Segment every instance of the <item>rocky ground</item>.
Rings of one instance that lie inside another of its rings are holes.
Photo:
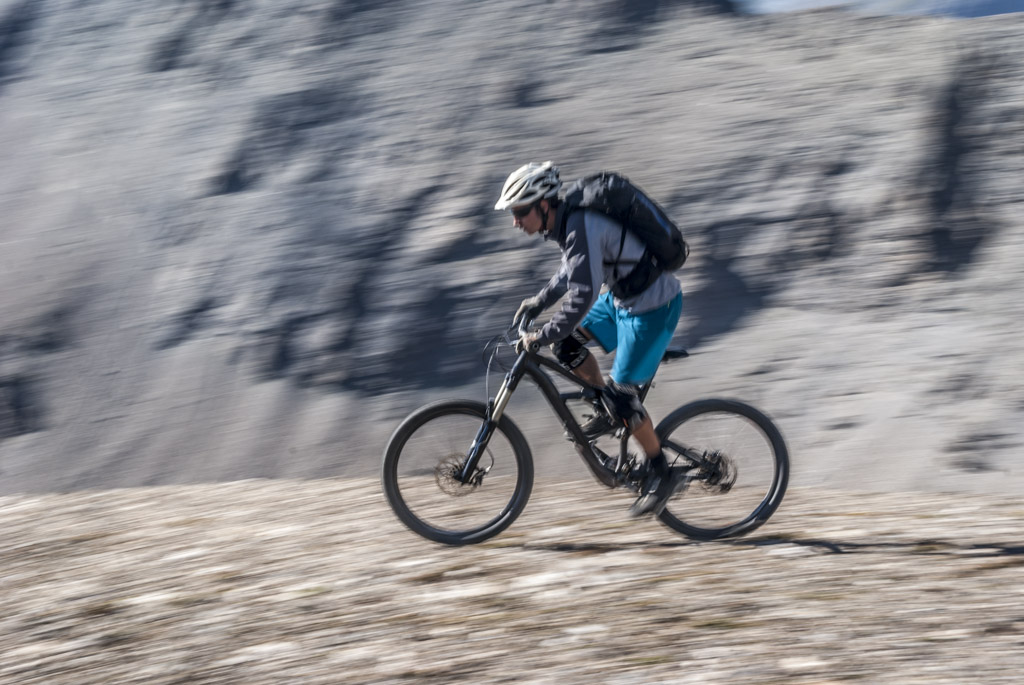
[[[627,498],[589,482],[541,483],[523,516],[505,534],[478,546],[448,549],[417,539],[392,517],[374,480],[250,481],[235,484],[14,496],[1,499],[0,682],[13,684],[214,683],[441,683],[462,682],[583,683],[1013,683],[1024,666],[1023,506],[1013,498],[792,490],[772,521],[745,539],[708,543],[687,541],[653,521],[635,522],[626,517]]]

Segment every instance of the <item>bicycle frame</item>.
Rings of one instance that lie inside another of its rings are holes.
[[[565,369],[555,361],[533,352],[522,351],[505,377],[494,398],[488,398],[487,416],[471,446],[460,476],[463,482],[472,482],[480,458],[518,385],[524,376],[529,377],[537,386],[572,437],[572,441],[584,462],[602,484],[612,489],[628,485],[624,471],[627,461],[628,429],[621,438],[619,454],[613,467],[608,465],[599,454],[610,462],[612,458],[594,446],[583,433],[582,429],[565,402],[572,400],[598,401],[599,393],[597,388]],[[549,375],[544,370],[545,366],[581,389],[569,392],[560,392]],[[639,398],[642,402],[645,398],[653,382],[649,382],[641,386]]]
[[[568,437],[595,478],[606,487],[646,493],[653,465],[625,451],[630,434],[627,426],[608,429],[621,444],[618,459],[601,451],[606,442],[592,442],[584,435],[579,407],[606,399],[603,389],[575,376],[550,357],[541,357],[535,348],[516,354],[495,396],[482,403],[472,400],[435,401],[410,414],[393,433],[383,456],[382,483],[387,500],[401,521],[417,534],[440,543],[455,545],[479,543],[505,530],[525,508],[533,486],[535,468],[526,438],[504,413],[522,378],[531,378],[563,424]],[[745,534],[763,524],[779,507],[789,479],[789,456],[783,437],[770,418],[752,406],[733,399],[709,398],[689,402],[666,415],[654,430],[669,469],[652,472],[658,477],[658,518],[669,527],[693,539],[706,540]],[[667,508],[667,498],[690,492],[702,495],[724,495],[735,490],[744,496],[704,511],[704,499],[687,508]],[[493,470],[496,499],[478,498],[478,506],[459,506],[457,499],[438,505],[437,498],[458,497],[486,489]],[[737,462],[753,445],[755,463],[764,463],[761,453],[767,448],[770,468],[749,470],[752,480],[736,481],[747,461]],[[451,421],[464,422],[468,416],[474,436],[470,450],[460,453],[448,437],[465,445],[466,435],[459,439]],[[510,329],[501,340],[492,340],[488,370],[502,344],[513,345]],[[688,356],[684,349],[665,349],[661,363]],[[501,434],[502,450],[491,449],[488,442]],[[638,387],[638,395],[645,399],[653,382]],[[485,518],[478,525],[469,519],[475,513]],[[722,514],[739,506],[736,518]],[[667,493],[659,492],[667,476]],[[437,489],[430,487],[431,474]]]

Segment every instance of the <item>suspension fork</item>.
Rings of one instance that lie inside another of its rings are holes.
[[[467,453],[467,457],[458,476],[459,481],[464,483],[469,482],[476,470],[479,462],[495,430],[512,395],[523,376],[523,366],[527,355],[521,354],[505,377],[494,398],[489,398],[487,406],[486,416],[477,433]]]

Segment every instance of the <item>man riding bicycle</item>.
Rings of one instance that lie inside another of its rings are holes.
[[[682,307],[681,285],[671,273],[661,272],[645,257],[645,244],[611,217],[593,210],[567,207],[558,197],[561,184],[558,168],[549,162],[524,164],[507,178],[495,210],[511,210],[514,226],[531,236],[540,233],[545,240],[555,240],[563,252],[561,266],[539,294],[522,302],[515,317],[533,319],[568,293],[562,307],[539,331],[520,339],[519,346],[550,345],[561,365],[600,390],[604,409],[582,427],[591,440],[626,425],[644,450],[640,494],[630,510],[634,517],[662,510],[676,485],[649,416],[638,397],[639,386],[652,379],[677,325]],[[585,345],[594,339],[607,352],[616,352],[608,383],[604,381],[598,363]],[[602,285],[608,285],[609,291],[601,294]]]

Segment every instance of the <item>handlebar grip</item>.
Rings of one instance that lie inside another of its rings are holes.
[[[535,320],[524,318],[518,322],[518,338],[521,340],[528,335],[531,331],[532,326]],[[538,352],[540,349],[540,344],[534,342],[529,345],[529,352],[534,353]],[[515,327],[516,323],[514,320],[513,327]],[[518,350],[518,342],[516,345]]]
[[[518,333],[520,338],[526,336],[530,331],[531,326],[534,322],[534,319],[528,319],[524,317],[519,323]]]

